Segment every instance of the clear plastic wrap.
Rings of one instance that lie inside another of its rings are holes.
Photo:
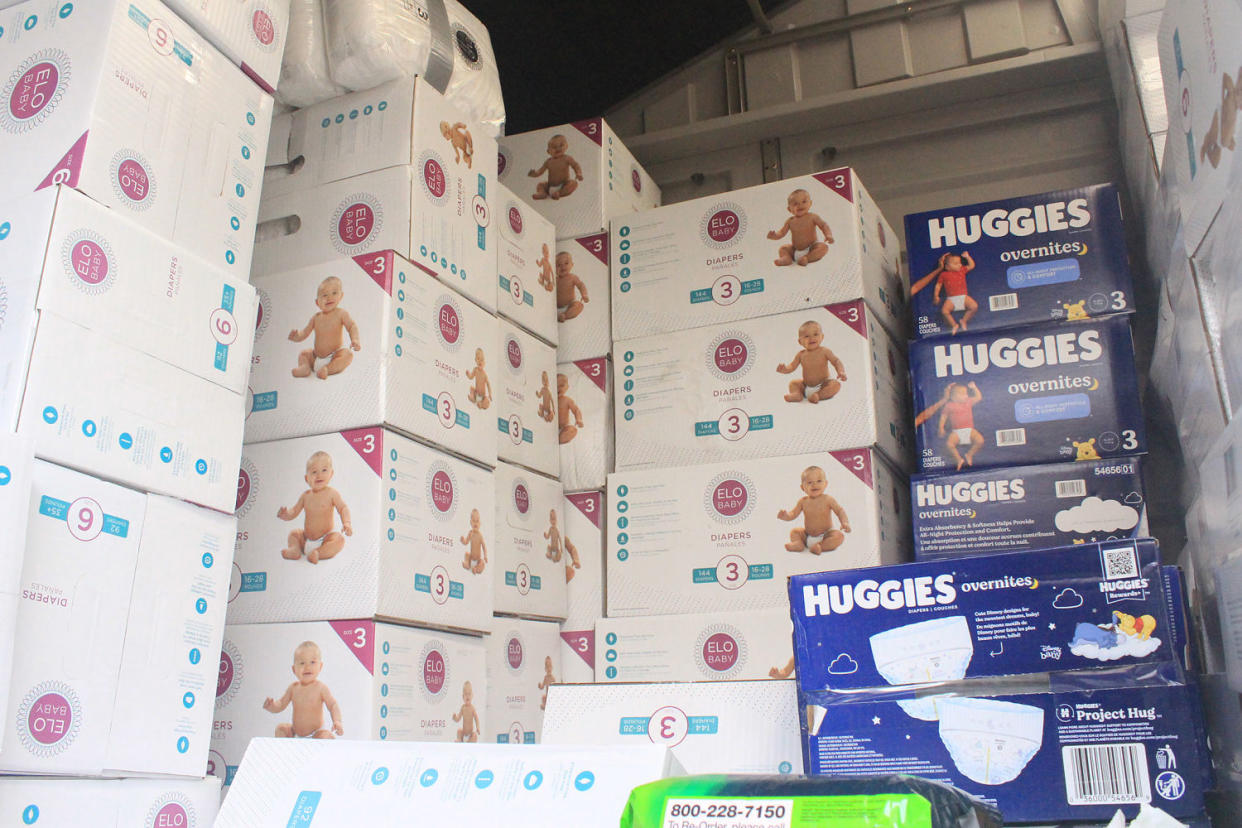
[[[328,66],[324,17],[322,0],[292,0],[290,7],[289,33],[283,58],[277,96],[279,102],[298,108],[313,105],[345,93],[345,88],[333,81]]]

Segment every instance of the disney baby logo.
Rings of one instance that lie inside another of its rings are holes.
[[[456,502],[455,496],[456,480],[452,470],[444,463],[437,461],[428,470],[426,486],[428,499],[436,510],[435,514],[438,519],[445,520],[451,518],[455,512]]]
[[[0,115],[0,126],[10,133],[23,133],[38,127],[54,112],[64,95],[71,76],[71,66],[68,54],[58,49],[43,49],[31,55],[13,71],[1,94],[7,105]]]
[[[746,215],[740,205],[730,202],[722,202],[715,205],[706,212],[700,222],[700,234],[703,241],[711,248],[728,248],[738,243],[745,234],[748,224]]]
[[[381,204],[375,196],[367,193],[356,193],[348,196],[339,203],[331,219],[329,230],[330,238],[335,248],[343,254],[348,255],[363,252],[362,247],[383,227],[383,213]]]
[[[720,680],[732,678],[738,674],[745,665],[747,650],[744,638],[738,630],[728,625],[712,625],[703,631],[696,641],[695,650],[696,661],[702,674],[708,678]]]
[[[62,267],[73,285],[88,295],[98,295],[107,291],[116,280],[116,258],[110,245],[102,235],[86,229],[80,229],[69,234],[62,244],[61,255]]]
[[[728,524],[735,524],[743,521],[754,511],[755,499],[751,493],[754,487],[750,477],[735,470],[730,470],[713,477],[705,488],[704,495],[705,509],[709,517],[718,522]]]
[[[432,701],[439,701],[443,696],[450,674],[448,661],[444,654],[445,647],[440,640],[432,640],[423,649],[418,660],[422,666],[422,677],[421,688],[425,696]]]
[[[733,381],[745,375],[750,369],[754,352],[754,343],[746,334],[736,331],[725,331],[714,339],[706,355],[707,368],[717,377],[726,381]]]
[[[437,309],[434,329],[442,346],[451,351],[456,351],[461,347],[462,333],[462,320],[461,311],[456,301],[447,295],[442,295],[436,305]]]

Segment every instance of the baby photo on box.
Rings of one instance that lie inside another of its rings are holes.
[[[497,456],[502,460],[523,465],[553,477],[559,474],[559,453],[556,440],[557,429],[556,368],[556,350],[503,318],[499,321],[500,337],[499,347],[503,363],[493,375],[497,383],[497,399],[496,410],[498,431]]]
[[[564,501],[560,482],[501,461],[495,473],[495,497],[496,550],[493,570],[495,585],[495,612],[528,617],[562,621],[566,614],[566,566],[572,566],[565,542]]]
[[[566,492],[564,544],[568,559],[565,567],[568,607],[566,619],[561,626],[563,683],[589,683],[594,681],[595,647],[595,623],[606,615],[604,587],[605,563],[604,493],[599,491]]]
[[[560,448],[560,478],[567,490],[600,489],[606,484],[606,477],[614,468],[614,448],[612,368],[609,358],[601,357],[558,364],[556,377],[557,391],[558,437]]]
[[[534,744],[541,741],[542,725],[549,687],[564,681],[561,669],[561,643],[558,625],[551,622],[533,621],[497,616],[491,634],[486,636],[488,681],[488,693],[483,742],[506,744]]]
[[[556,306],[557,279],[555,271],[555,229],[553,225],[502,185],[498,185],[499,220],[497,265],[498,279],[496,304],[499,313],[555,347],[558,341],[558,328]]]
[[[558,325],[558,362],[599,357],[609,354],[613,345],[611,313],[611,272],[607,234],[601,233],[573,238],[563,238],[557,241],[555,259],[556,313]]]

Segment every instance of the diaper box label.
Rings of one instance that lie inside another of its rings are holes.
[[[556,350],[507,320],[498,321],[500,362],[492,376],[497,380],[496,423],[497,458],[508,462],[520,464],[552,477],[560,476],[560,453],[557,438]]]
[[[16,824],[69,828],[82,824],[87,815],[93,825],[124,825],[157,828],[180,826],[187,828],[202,828],[213,823],[219,807],[221,794],[219,780],[211,777],[204,779],[79,779],[21,778],[9,777],[0,784],[0,813],[13,817]]]
[[[968,333],[913,342],[910,348],[916,433],[921,470],[935,472],[1054,462],[1100,460],[1147,452],[1128,317],[1119,316],[1073,324],[1048,324],[1011,331]]]
[[[556,226],[558,235],[563,238],[607,232],[610,219],[659,206],[660,189],[608,124],[600,117],[504,137],[499,141],[498,179],[520,197],[526,200]]]
[[[604,586],[606,535],[604,527],[605,511],[605,493],[600,491],[568,492],[564,495],[565,526],[564,538],[566,587],[568,607],[566,619],[561,626],[561,647],[562,683],[589,683],[594,681],[595,647],[595,623],[605,616],[605,593]]]
[[[550,744],[623,746],[646,742],[667,746],[687,774],[791,774],[801,767],[797,701],[793,681],[758,681],[714,682],[697,681],[677,684],[648,684],[557,686],[551,691],[545,721],[545,741]]]
[[[168,6],[181,15],[237,65],[266,92],[274,94],[281,72],[281,62],[289,30],[290,4],[284,0],[259,0],[230,4],[218,4],[196,3],[191,0],[169,0]]]
[[[246,445],[237,490],[238,537],[230,591],[230,622],[244,624],[377,616],[405,622],[483,632],[491,628],[493,584],[488,552],[496,547],[493,473],[381,428],[373,427],[310,437]]]
[[[547,698],[551,686],[563,681],[561,663],[561,642],[558,625],[552,623],[497,616],[490,635],[485,637],[486,646],[488,691],[482,741],[487,743],[528,745],[540,742]]]
[[[908,307],[898,267],[900,241],[851,168],[841,168],[670,205],[614,221],[611,230],[612,261],[617,274],[612,287],[614,336],[621,340],[864,299],[890,333],[905,335]]]
[[[790,641],[790,623],[783,608],[740,612],[724,612],[600,619],[595,623],[596,653],[595,677],[597,682],[665,682],[746,680],[775,678],[788,679],[794,672],[794,661]]]
[[[789,589],[800,688],[806,691],[837,690],[1113,666],[1174,660],[1164,580],[1156,541],[1146,539],[1072,546],[1055,550],[959,558],[861,570],[792,576]]]
[[[1107,460],[994,469],[951,476],[921,476],[911,479],[910,490],[916,559],[923,560],[986,553],[1054,548],[1087,542],[1100,542],[1147,536],[1147,510],[1139,458]]]
[[[158,0],[101,0],[90,3],[23,3],[0,11],[0,79],[0,134],[4,135],[7,174],[0,184],[0,203],[58,184],[67,184],[240,279],[248,277],[273,100],[196,33],[195,29]]]
[[[619,471],[786,455],[875,445],[902,468],[907,466],[912,441],[909,435],[904,355],[864,302],[858,301],[617,343],[615,350],[619,389],[615,395],[616,463]]]
[[[502,366],[495,318],[388,250],[353,258],[335,257],[312,267],[256,278],[261,304],[256,335],[246,427],[246,441],[255,442],[385,424],[491,466],[495,464],[497,407]]]
[[[608,533],[612,549],[608,557],[608,615],[628,616],[786,607],[788,577],[795,574],[900,563],[907,558],[909,546],[909,506],[905,478],[895,472],[871,449],[851,449],[805,455],[667,469],[615,473],[609,477]]]
[[[559,343],[556,302],[557,287],[555,227],[550,222],[505,187],[497,184],[496,189],[499,211],[497,215],[498,239],[496,305],[499,313],[555,347]]]
[[[605,357],[562,363],[556,367],[558,434],[560,457],[560,477],[567,490],[597,489],[605,487],[607,475],[614,470],[614,429],[613,374],[610,360]]]
[[[496,541],[491,565],[495,586],[495,611],[528,617],[563,621],[567,610],[566,583],[566,566],[572,566],[572,557],[567,552],[565,542],[565,507],[560,483],[538,474],[501,461],[495,472],[495,509]]]
[[[1108,314],[1133,312],[1134,304],[1119,197],[1115,185],[1107,184],[929,211],[905,216],[910,278],[910,299],[916,337],[1015,327],[1056,320],[1082,320]]]
[[[609,354],[613,348],[611,306],[611,288],[612,276],[608,236],[605,232],[571,238],[563,238],[557,242],[554,262],[558,333],[559,338],[557,350],[558,360],[567,361],[593,358]]]

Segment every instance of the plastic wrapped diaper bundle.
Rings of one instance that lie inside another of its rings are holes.
[[[1044,713],[1043,708],[997,700],[973,698],[946,698],[938,701],[940,717],[939,735],[958,769],[968,778],[981,784],[998,785],[1014,780],[1041,748],[1043,737]]]
[[[889,684],[900,685],[959,680],[964,677],[973,653],[973,642],[965,616],[950,616],[901,626],[871,636],[870,643],[876,670]]]
[[[289,31],[283,58],[276,100],[294,107],[306,107],[345,93],[345,89],[331,79],[328,64],[322,0],[291,0]]]

